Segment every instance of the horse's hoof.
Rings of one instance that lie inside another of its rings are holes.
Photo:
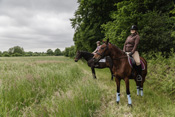
[[[128,104],[128,107],[132,107],[132,104]]]
[[[118,100],[116,103],[119,104]]]

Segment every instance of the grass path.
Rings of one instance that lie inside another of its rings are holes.
[[[158,91],[158,89],[153,89],[147,82],[147,81],[144,83],[144,96],[142,97],[136,95],[136,86],[134,81],[130,79],[130,88],[133,105],[133,108],[128,107],[127,104],[127,98],[125,90],[125,85],[124,81],[121,81],[121,100],[119,105],[117,105],[115,101],[116,99],[116,86],[115,81],[110,81],[110,74],[109,69],[104,69],[102,70],[96,69],[97,79],[97,83],[99,87],[103,90],[103,93],[101,99],[100,98],[101,104],[101,108],[97,109],[93,116],[96,117],[175,117],[175,105],[174,101],[169,98],[169,97]],[[86,67],[86,65],[81,66],[81,67],[91,74],[90,68]],[[149,78],[145,79],[149,80]]]

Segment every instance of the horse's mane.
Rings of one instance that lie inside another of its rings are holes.
[[[112,46],[116,47],[120,52],[124,53],[122,49],[121,49],[117,46],[109,42]]]
[[[90,59],[94,56],[92,53],[85,51],[79,51],[85,59],[89,60]]]
[[[88,54],[92,54],[92,53],[85,51],[80,51],[81,53]]]

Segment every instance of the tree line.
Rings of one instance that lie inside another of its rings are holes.
[[[74,18],[70,19],[72,26],[75,30],[74,36],[73,38],[75,46],[75,50],[82,50],[92,52],[96,47],[96,41],[100,41],[105,40],[109,38],[111,42],[117,46],[122,49],[124,43],[126,39],[130,34],[130,29],[131,25],[138,25],[138,31],[140,36],[139,53],[148,53],[152,52],[157,53],[157,52],[168,53],[170,52],[172,48],[175,49],[175,11],[174,4],[173,0],[78,0],[77,2],[79,5],[77,9],[74,14]]]
[[[52,49],[49,49],[45,52],[30,52],[32,51],[28,52],[25,52],[23,48],[19,46],[15,46],[11,48],[10,47],[8,51],[4,51],[2,53],[0,50],[0,57],[11,57],[16,56],[14,57],[21,56],[59,56],[64,55],[64,51],[62,51],[58,48],[53,51]]]

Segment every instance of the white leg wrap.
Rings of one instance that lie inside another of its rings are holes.
[[[119,102],[120,100],[120,93],[117,93],[116,96],[116,101]]]
[[[141,92],[141,96],[143,96],[143,88],[140,88]]]
[[[137,95],[139,95],[139,86],[137,86]]]
[[[130,94],[128,95],[127,96],[128,100],[128,104],[132,104],[131,98]]]

